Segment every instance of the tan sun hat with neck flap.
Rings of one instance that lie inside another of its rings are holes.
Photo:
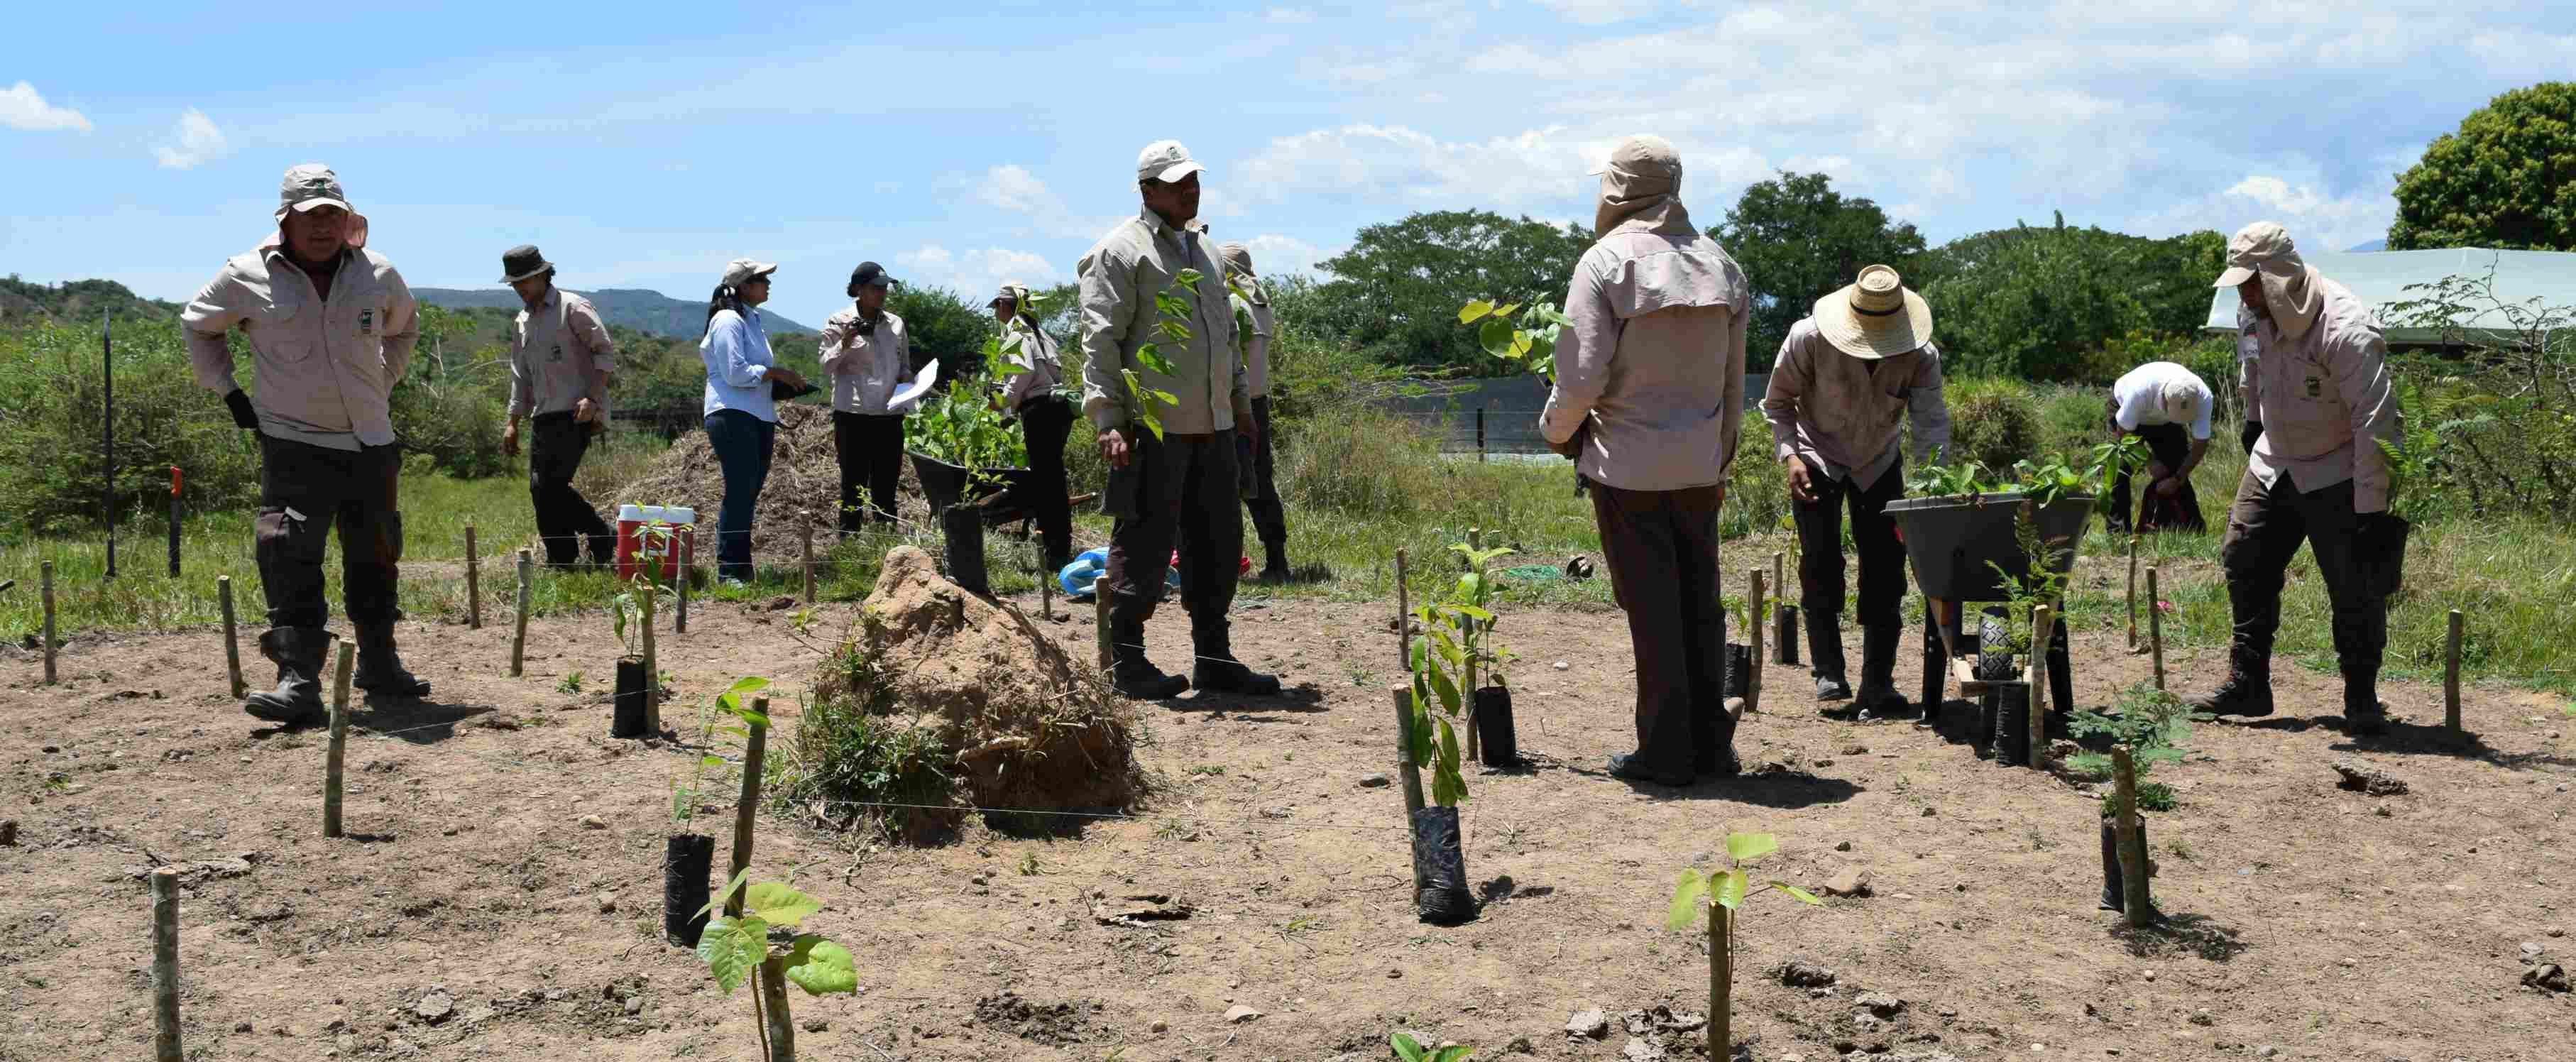
[[[1883,264],[1864,267],[1855,282],[1814,302],[1811,313],[1821,335],[1842,352],[1868,361],[1909,353],[1932,341],[1933,317],[1926,301],[1917,293],[1904,287],[1897,271]]]
[[[2265,308],[2283,336],[2293,338],[2303,335],[2314,322],[2321,309],[2313,267],[2306,265],[2285,229],[2275,222],[2259,221],[2246,226],[2229,239],[2226,254],[2227,267],[2212,286],[2218,288],[2239,288],[2247,280],[2260,276]]]

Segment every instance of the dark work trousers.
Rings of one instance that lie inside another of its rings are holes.
[[[342,554],[344,607],[354,626],[389,630],[396,614],[397,568],[402,548],[402,530],[397,505],[398,450],[393,444],[344,450],[273,438],[262,433],[261,502],[255,522],[255,554],[273,628],[323,628],[329,619],[322,568],[326,538],[337,523]]]
[[[1071,562],[1072,528],[1068,478],[1064,460],[1065,446],[1075,415],[1071,400],[1050,391],[1022,402],[1017,412],[1024,436],[1034,498],[1031,502],[1040,532],[1043,559],[1056,569]]]
[[[1281,551],[1287,539],[1284,511],[1275,483],[1275,466],[1272,436],[1271,400],[1266,396],[1251,399],[1252,413],[1258,430],[1253,449],[1254,496],[1245,503],[1261,542],[1273,552]]]
[[[1133,424],[1121,434],[1131,435],[1129,468],[1112,472],[1114,477],[1133,477],[1105,492],[1114,520],[1107,569],[1115,621],[1141,623],[1152,615],[1165,588],[1166,574],[1176,543],[1180,559],[1182,607],[1193,617],[1194,634],[1202,622],[1220,627],[1235,596],[1242,551],[1242,523],[1233,429],[1207,434],[1168,433],[1160,440]]]
[[[2186,476],[2175,496],[2169,498],[2157,493],[2151,483],[2137,505],[2135,527],[2139,531],[2171,530],[2206,531],[2196,492]],[[2180,424],[2144,425],[2132,432],[2146,444],[2154,461],[2171,470],[2181,470],[2189,456],[2191,441],[2186,428]],[[2126,532],[2131,526],[2131,475],[2125,471],[2116,477],[2112,488],[2115,507],[2105,521],[2113,532]]]
[[[844,533],[858,532],[864,519],[879,524],[893,523],[901,464],[904,459],[904,416],[856,414],[837,410],[833,413],[834,437],[839,473],[838,528]],[[868,508],[862,510],[859,494],[863,484],[869,496]]]
[[[742,410],[719,410],[705,418],[705,428],[723,477],[723,498],[718,516],[718,577],[742,580],[752,579],[751,538],[757,501],[770,471],[777,425]]]
[[[2332,609],[2331,629],[2341,669],[2347,677],[2376,677],[2386,642],[2386,602],[2367,591],[2357,560],[2353,484],[2349,480],[2302,495],[2285,471],[2268,487],[2250,469],[2243,475],[2231,509],[2221,555],[2234,617],[2233,656],[2238,669],[2266,675],[2280,618],[2280,599],[2287,569],[2303,541],[2312,548]]]
[[[1843,611],[1846,588],[1842,535],[1843,508],[1848,501],[1851,537],[1859,564],[1858,621],[1862,627],[1898,624],[1898,607],[1904,595],[1906,556],[1893,521],[1885,512],[1886,503],[1902,496],[1903,462],[1892,464],[1872,486],[1862,490],[1850,478],[1830,480],[1814,461],[1803,456],[1815,501],[1793,503],[1793,515],[1799,538],[1802,620],[1835,622]]]
[[[1626,613],[1636,665],[1636,754],[1646,769],[1662,774],[1688,774],[1732,736],[1732,723],[1723,706],[1723,628],[1717,524],[1719,498],[1716,486],[1667,491],[1629,491],[1595,483],[1589,491],[1616,602]]]
[[[530,488],[539,534],[549,566],[568,566],[577,561],[585,544],[591,561],[604,564],[613,559],[616,533],[571,484],[593,435],[591,424],[575,422],[571,410],[534,416],[529,453]]]

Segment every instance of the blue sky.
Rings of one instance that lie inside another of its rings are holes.
[[[573,287],[643,287],[698,299],[737,254],[783,263],[774,308],[812,324],[830,312],[860,259],[977,296],[1002,280],[1062,281],[1093,238],[1134,209],[1133,158],[1147,141],[1176,136],[1209,166],[1205,210],[1219,238],[1252,240],[1263,273],[1300,269],[1345,247],[1356,227],[1420,210],[1477,207],[1556,220],[1590,218],[1592,164],[1622,133],[1659,132],[1684,152],[1686,202],[1711,225],[1745,184],[1783,167],[1827,172],[1941,240],[2065,210],[2070,221],[2153,235],[2274,218],[2311,247],[2343,248],[2384,233],[2393,175],[2495,92],[2576,72],[2576,4],[2445,2],[1975,5],[1926,0],[1788,5],[1630,0],[1399,0],[1364,7],[1294,6],[442,4],[386,7],[142,4],[107,10],[48,3],[10,14],[17,41],[0,73],[0,270],[43,281],[107,276],[154,297],[181,299],[267,230],[279,172],[304,160],[334,165],[384,251],[416,286],[491,286],[506,246],[537,241]]]

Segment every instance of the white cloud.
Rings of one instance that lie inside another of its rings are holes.
[[[1596,145],[1554,126],[1476,142],[1447,142],[1404,126],[1359,125],[1320,130],[1274,139],[1243,166],[1252,196],[1277,202],[1301,193],[1339,193],[1361,197],[1444,202],[1528,202],[1561,197],[1582,187],[1591,159],[1607,155],[1607,144]]]
[[[1015,163],[991,167],[971,190],[976,201],[1005,213],[1019,215],[1027,219],[1019,234],[1087,240],[1094,239],[1117,222],[1115,218],[1079,216],[1066,202],[1028,169]]]
[[[2130,227],[2151,235],[2202,228],[2229,234],[2258,219],[2280,222],[2303,249],[2338,252],[2384,236],[2394,216],[2393,182],[2385,178],[2339,195],[2308,178],[2293,179],[2267,174],[2253,174],[2220,192],[2194,199],[2134,220]]]
[[[175,143],[165,143],[155,146],[154,153],[161,167],[186,170],[229,153],[229,146],[223,133],[208,117],[192,107],[182,117],[174,131]]]
[[[1267,10],[1265,17],[1268,22],[1279,24],[1306,24],[1314,21],[1315,13],[1311,10],[1299,8],[1284,8],[1274,7]]]
[[[6,90],[0,90],[0,126],[27,131],[48,131],[69,130],[88,132],[93,128],[91,122],[78,110],[50,105],[30,82],[22,80]]]
[[[1324,249],[1300,239],[1280,234],[1262,234],[1243,241],[1251,255],[1256,272],[1262,277],[1280,277],[1295,273],[1314,273],[1319,261],[1339,255],[1342,248]]]
[[[928,244],[916,250],[896,254],[897,276],[909,283],[951,287],[973,304],[1005,282],[1019,282],[1041,287],[1061,282],[1069,275],[1040,254],[1013,249],[991,248],[953,252],[938,244]]]
[[[1656,0],[1539,0],[1541,5],[1557,12],[1571,22],[1584,25],[1603,25],[1630,20],[1656,11],[1662,5]]]

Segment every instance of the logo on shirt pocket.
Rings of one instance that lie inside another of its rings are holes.
[[[2322,382],[2319,376],[2311,375],[2304,378],[2304,390],[2306,398],[2315,399],[2321,397]]]
[[[374,314],[372,310],[362,310],[359,316],[360,335],[373,335]]]

